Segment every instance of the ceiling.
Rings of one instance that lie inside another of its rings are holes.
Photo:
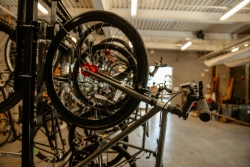
[[[180,50],[181,46],[188,41],[192,41],[192,45],[186,50],[201,51],[205,53],[226,49],[232,49],[232,47],[240,46],[243,48],[245,43],[250,43],[250,3],[243,8],[237,13],[225,21],[220,21],[220,17],[231,8],[240,3],[243,0],[138,0],[137,15],[134,17],[131,16],[131,0],[79,0],[79,4],[74,0],[62,0],[62,2],[68,10],[71,15],[74,16],[83,12],[91,10],[104,10],[113,12],[125,18],[132,23],[141,35],[148,49],[157,49]],[[10,11],[14,14],[16,14],[17,4],[17,0],[0,0],[0,7],[3,9],[10,5]],[[202,30],[205,39],[197,38],[197,32]],[[1,16],[6,15],[6,12],[2,11]],[[237,41],[241,39],[245,39],[238,43]],[[42,15],[40,11],[38,15]]]

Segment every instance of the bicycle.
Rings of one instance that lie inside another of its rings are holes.
[[[187,100],[181,109],[175,106],[160,101],[153,98],[147,97],[131,90],[106,78],[92,72],[85,70],[87,72],[101,80],[102,80],[110,84],[127,93],[132,96],[139,98],[141,100],[154,106],[150,111],[138,120],[133,124],[118,135],[110,141],[105,144],[84,160],[76,165],[75,167],[83,166],[89,164],[92,160],[96,158],[103,152],[120,141],[124,137],[130,133],[147,120],[157,113],[162,110],[162,116],[160,132],[157,151],[156,152],[156,166],[159,167],[162,165],[162,157],[164,145],[165,135],[166,129],[167,113],[169,112],[177,115],[185,120],[187,119],[191,107],[194,102],[197,101],[198,108],[199,112],[199,116],[202,121],[209,121],[211,115],[206,102],[204,99],[202,91],[203,87],[201,80],[199,83],[199,87],[194,83],[192,87],[189,83],[180,85],[184,88],[190,88],[187,96]]]
[[[69,134],[69,140],[72,153],[72,154],[69,161],[69,165],[72,166],[72,165],[77,163],[74,157],[78,157],[77,160],[84,159],[84,156],[86,156],[92,153],[101,145],[108,141],[113,137],[122,131],[127,128],[127,124],[125,122],[119,125],[108,129],[102,130],[88,130],[77,127],[73,125],[70,129]],[[127,151],[128,146],[121,144],[112,148],[112,150],[108,150],[92,163],[92,165],[94,165],[113,166],[124,161],[125,163],[124,157],[126,160],[131,159],[130,155]],[[128,143],[128,136],[127,136],[122,139],[123,142]],[[134,163],[132,166],[136,165]],[[81,153],[86,152],[83,154]]]
[[[167,87],[165,83],[164,82],[163,86],[160,84],[158,84],[157,92],[155,92],[153,93],[151,88],[147,87],[148,91],[147,96],[152,97],[156,97],[154,98],[159,99],[160,95],[165,91],[171,94],[168,95],[171,95],[172,91],[172,90]],[[163,64],[162,61],[163,60],[161,56],[160,62],[155,61],[155,65],[153,66],[153,70],[149,72],[149,79],[150,77],[152,78],[157,73],[159,68],[166,67],[167,67],[167,64]],[[149,136],[148,127],[149,122],[147,121],[142,125],[144,129],[143,130],[143,137],[142,145],[143,149],[145,145],[145,139],[146,135],[147,137]],[[147,102],[145,105],[145,114],[147,113],[149,108],[149,104]],[[139,110],[139,105],[137,109],[136,110],[135,117],[134,121],[135,119],[136,121]],[[140,115],[142,115],[141,113]]]
[[[109,128],[123,121],[132,113],[139,103],[139,101],[124,94],[120,93],[110,85],[100,82],[93,77],[86,74],[84,72],[81,68],[88,68],[94,71],[102,71],[104,76],[105,75],[110,78],[118,79],[120,81],[129,82],[133,89],[139,91],[143,91],[138,88],[138,84],[144,86],[146,82],[148,70],[146,66],[148,62],[142,41],[139,35],[129,23],[114,14],[102,11],[91,11],[78,16],[69,22],[60,29],[52,41],[48,53],[46,60],[45,72],[46,74],[46,84],[50,98],[61,115],[69,121],[74,120],[73,124],[84,128],[91,129]],[[63,79],[69,86],[72,81],[71,91],[75,93],[80,100],[88,106],[98,111],[105,110],[109,113],[109,116],[104,118],[100,117],[96,120],[92,120],[80,117],[78,115],[72,114],[71,109],[66,106],[60,101],[54,88],[56,77],[52,75],[55,68],[53,64],[54,57],[50,55],[55,55],[58,47],[63,40],[71,30],[76,29],[82,30],[84,26],[93,25],[92,27],[88,28],[80,35],[83,39],[80,39],[74,56],[75,62],[72,69],[68,66],[73,76]],[[113,42],[103,43],[102,35],[100,35],[100,24],[104,26],[102,29],[107,31],[107,37],[113,30],[115,35],[119,33],[124,36],[123,40],[127,42],[131,42],[133,46],[133,55],[121,46]],[[94,85],[90,92],[84,88],[89,85]],[[123,105],[130,102],[130,106]],[[135,58],[142,59],[136,62]],[[111,20],[108,18],[110,17],[114,18]],[[128,80],[124,81],[127,77]]]
[[[178,112],[175,111],[177,115],[182,116],[185,120],[188,116],[188,113],[193,103],[197,100],[200,105],[201,109],[203,108],[207,109],[206,103],[204,99],[203,100],[202,87],[202,83],[200,83],[199,90],[198,89],[196,84],[193,84],[193,86],[183,84],[182,86],[183,88],[188,87],[190,90],[188,97],[189,97],[188,100],[183,107],[183,111],[185,108],[187,112],[185,112],[181,113],[181,110],[172,106],[171,108],[175,110],[178,110]],[[73,165],[79,166],[79,161],[82,160],[84,161],[88,156],[92,156],[91,154],[95,155],[96,153],[93,151],[97,150],[98,152],[98,147],[101,147],[100,146],[98,142],[96,146],[90,146],[86,145],[81,149],[72,154],[71,161],[70,159],[71,166],[75,166]],[[140,150],[137,152],[128,159],[125,160],[119,163],[120,164],[125,161],[128,164],[134,165],[136,161],[136,156],[138,156],[142,151],[150,153],[149,154],[148,158],[152,154],[157,157],[157,151],[147,150],[144,146],[140,147],[127,143],[119,141],[116,143],[123,146],[131,147]],[[104,132],[104,134],[99,132],[98,131],[96,135],[91,135],[86,137],[87,131],[85,131],[82,133],[78,132],[77,134],[82,136],[77,140],[76,145],[78,146],[82,144],[83,142],[90,141],[94,138],[98,136],[110,136]],[[201,117],[204,121],[208,121],[210,116],[209,110],[204,110],[205,113],[201,113]],[[102,140],[100,143],[103,143],[103,141],[108,141],[108,143],[116,144],[114,143],[112,139],[108,138],[101,138]],[[91,159],[94,161],[90,161],[86,163],[92,166],[98,162],[100,161]],[[158,110],[164,108],[167,103],[162,103],[162,108],[158,108]],[[103,153],[99,154],[101,155],[95,157],[94,159],[98,159],[103,156],[102,155]],[[159,143],[163,141],[163,136],[160,136],[159,139]],[[161,121],[161,125],[165,125],[166,123],[164,119],[162,123]],[[105,154],[111,154],[109,149]],[[70,133],[76,132],[75,131],[76,126],[75,128],[74,126],[73,130],[74,131]],[[160,156],[158,156],[157,161],[160,159]],[[72,134],[68,136],[70,137],[74,136]],[[161,131],[161,135],[162,135],[163,131],[162,129]],[[85,133],[85,138],[84,135],[80,135],[81,134]],[[158,149],[163,145],[159,145]],[[138,124],[134,126],[141,126]],[[94,142],[97,142],[95,138]],[[93,141],[89,143],[93,144]],[[107,163],[104,163],[104,167],[105,165]],[[164,126],[161,128],[164,129]],[[135,124],[137,123],[135,120]],[[80,139],[84,139],[83,141]],[[71,138],[70,141],[72,140]],[[118,160],[117,163],[119,162]]]
[[[5,21],[1,19],[0,20],[0,39],[1,43],[0,50],[0,81],[1,79],[0,88],[0,113],[2,113],[8,110],[18,103],[21,99],[22,94],[19,92],[14,91],[14,78],[13,61],[15,54],[15,31],[14,27],[9,24]]]
[[[0,72],[1,78],[1,83],[0,87],[2,98],[0,105],[2,114],[1,123],[4,124],[1,130],[0,134],[3,135],[1,139],[1,146],[7,142],[13,142],[17,140],[22,141],[21,138],[22,133],[17,136],[15,125],[18,125],[21,129],[21,120],[18,121],[18,123],[13,121],[11,114],[8,110],[19,102],[22,98],[22,91],[14,91],[14,85],[13,81],[14,77],[13,69],[15,65],[15,61],[9,61],[10,58],[14,59],[11,55],[13,48],[9,46],[15,41],[9,36],[13,36],[16,32],[13,27],[1,20],[0,25],[0,31],[2,28],[7,35],[3,35],[3,39],[7,38],[5,47],[2,47],[1,51],[5,51],[5,56],[2,62],[5,66],[5,71]],[[61,131],[59,128],[58,119],[54,110],[50,109],[51,113],[50,115],[46,114],[46,116],[42,113],[45,123],[40,123],[36,122],[36,127],[34,132],[35,134],[35,141],[37,140],[37,137],[42,129],[45,128],[46,130],[42,136],[46,134],[48,135],[47,140],[43,141],[43,146],[38,148],[39,142],[34,144],[36,145],[36,152],[37,152],[36,156],[42,160],[45,160],[50,163],[61,161],[66,157],[69,151],[62,148],[58,145],[61,143],[64,148],[65,143],[65,142],[60,133],[57,140],[53,138]],[[16,156],[21,157],[21,153],[12,153],[3,151],[5,152],[1,152],[1,156]],[[50,127],[46,124],[49,122],[54,122],[57,124]],[[43,110],[45,104],[41,104],[44,106],[40,106],[36,109],[39,109]],[[52,152],[46,151],[47,148],[55,151]],[[42,46],[43,42],[42,40],[39,45]],[[44,47],[38,51],[43,51]],[[22,112],[19,112],[19,118],[20,116]],[[38,106],[42,103],[37,103]],[[46,103],[47,110],[49,109]],[[53,141],[58,142],[59,143],[55,143]],[[12,138],[9,137],[12,135]],[[41,60],[42,58],[38,59]]]
[[[70,153],[68,142],[66,137],[68,136],[68,131],[66,123],[59,119],[55,111],[51,105],[48,105],[45,101],[43,109],[44,111],[43,117],[44,123],[40,126],[36,126],[34,133],[34,145],[33,147],[35,151],[34,155],[43,161],[50,163],[57,163],[63,161],[65,157],[67,157]],[[11,113],[7,111],[4,117],[0,117],[0,124],[5,123],[5,124],[0,133],[6,136],[4,143],[8,142],[12,143],[13,142],[18,141],[22,142],[22,133],[16,131],[21,131],[22,125],[22,119],[17,122],[13,120]],[[20,158],[22,153],[13,153],[2,151],[0,156],[11,156],[11,154],[14,158],[18,154]]]
[[[46,85],[48,93],[52,101],[56,108],[64,118],[74,124],[84,128],[97,130],[98,129],[106,129],[122,122],[131,114],[138,105],[140,101],[144,101],[153,105],[159,106],[134,123],[139,124],[144,122],[143,120],[153,113],[163,108],[169,109],[171,106],[143,96],[144,90],[147,84],[148,70],[148,65],[147,54],[142,39],[138,33],[130,23],[116,15],[105,11],[91,11],[78,16],[70,20],[65,24],[61,28],[54,37],[50,45],[46,59],[45,72]],[[80,109],[76,112],[71,112],[73,109],[71,104],[67,105],[62,101],[58,95],[58,90],[56,89],[58,82],[62,83],[61,87],[71,91],[81,101],[87,106],[94,109],[98,116],[97,119],[86,117],[82,118]],[[31,52],[26,58],[28,65],[23,71],[18,68],[20,60],[17,60],[15,65],[17,70],[16,81],[21,80],[29,86],[34,84],[33,73],[35,71],[33,59],[29,59]],[[132,54],[121,46],[112,42],[101,42],[105,38],[109,38],[114,36],[121,37],[127,43],[131,43],[133,47]],[[78,42],[75,48],[68,49],[66,39],[69,34],[75,34],[82,39],[83,43]],[[57,63],[58,58],[57,53],[63,50],[59,47],[64,47],[66,52],[66,57],[65,64]],[[190,100],[188,104],[183,108],[184,112],[177,108],[172,111],[186,119]],[[95,153],[98,157],[104,149],[112,142],[108,142]],[[56,76],[55,73],[59,69],[67,72],[63,76]],[[20,49],[21,45],[17,38],[17,50],[18,54],[22,53]],[[111,141],[120,141],[124,136],[118,135]],[[132,125],[120,134],[128,133],[134,126]],[[29,101],[26,101],[25,106],[28,110],[32,110],[33,106],[28,106]],[[101,111],[105,110],[110,116],[103,116]],[[33,38],[28,34],[27,40],[31,42]],[[192,95],[196,97],[192,101],[198,100],[201,96]],[[85,32],[90,32],[87,37],[83,35]],[[24,88],[25,92],[34,91]],[[34,36],[36,31],[31,28],[27,28],[34,32]],[[161,155],[157,153],[157,156],[160,161]],[[90,84],[92,89],[86,90],[85,87],[89,88]],[[106,26],[99,27],[99,23]],[[33,102],[33,93],[30,98]],[[36,45],[34,45],[33,52],[35,51]],[[84,161],[92,158],[90,156]],[[200,98],[199,103],[203,104]],[[32,21],[33,21],[31,17],[27,17]],[[19,31],[17,37],[21,34]],[[117,63],[113,64],[116,59]],[[28,93],[26,97],[30,97]],[[72,59],[74,60],[72,65]],[[91,70],[91,72],[85,69]],[[20,72],[24,72],[24,75]]]
[[[135,114],[135,118],[129,117],[130,118],[117,127],[115,125],[115,127],[103,130],[89,130],[80,128],[73,125],[70,129],[69,136],[69,141],[73,141],[71,143],[71,149],[73,153],[71,157],[71,159],[75,159],[72,157],[77,157],[77,161],[90,154],[95,150],[96,150],[98,146],[110,140],[112,140],[110,137],[120,129],[122,128],[123,130],[127,128],[131,123],[137,120],[138,112],[139,112],[137,107]],[[123,147],[126,151],[128,147],[132,147],[139,150],[136,154],[131,156],[129,161],[129,164],[134,165],[135,163],[135,157],[144,151],[145,152],[149,152],[151,156],[151,154],[155,154],[155,152],[151,150],[146,149],[145,146],[145,140],[146,134],[148,137],[148,124],[146,124],[146,123],[142,125],[144,129],[143,130],[142,148],[128,143],[128,136],[126,136],[121,142],[117,142],[119,143],[118,147]],[[107,162],[101,165],[107,166],[114,165],[117,163],[122,164],[123,161],[119,162],[122,158],[124,153],[124,150],[122,154],[118,152],[115,159],[113,160],[108,160],[111,162]],[[92,144],[97,142],[99,142],[96,147],[89,150],[89,143]],[[109,154],[114,155],[113,151],[107,151],[105,157],[108,157]],[[90,111],[84,114],[86,115],[87,113],[88,117],[92,116]],[[76,162],[72,162],[75,160],[71,160],[70,163],[72,167],[72,164],[76,164]],[[98,160],[95,160],[95,162],[92,162],[91,165],[97,164]],[[107,117],[107,113],[103,112],[102,115],[106,115]],[[158,92],[160,92],[165,89],[162,89]],[[146,112],[147,114],[147,110],[146,108]],[[95,117],[94,114],[93,117]],[[87,147],[87,149],[84,148]],[[85,152],[85,154],[82,153]],[[131,160],[134,159],[133,161]]]

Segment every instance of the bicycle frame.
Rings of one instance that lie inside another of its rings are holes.
[[[137,92],[124,86],[124,87],[117,83],[117,82],[113,81],[101,76],[101,75],[96,74],[89,71],[85,71],[87,72],[99,79],[121,90],[125,93],[132,96],[133,97],[151,105],[154,106],[151,110],[139,119],[136,121],[130,126],[123,131],[118,135],[105,144],[99,149],[88,157],[83,161],[74,167],[81,167],[86,165],[99,156],[105,151],[117,143],[125,137],[152,117],[160,111],[162,110],[162,118],[160,126],[160,133],[158,145],[156,155],[156,167],[161,167],[162,163],[162,157],[164,149],[164,144],[167,125],[167,113],[170,111],[168,107],[168,104],[159,100],[152,98],[148,97]]]

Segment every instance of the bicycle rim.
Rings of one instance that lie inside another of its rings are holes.
[[[139,100],[131,97],[123,93],[115,99],[117,90],[110,85],[99,80],[83,72],[81,68],[90,68],[98,70],[98,73],[112,78],[119,82],[123,81],[127,77],[129,78],[127,82],[135,91],[140,92],[138,85],[145,87],[147,83],[148,71],[148,60],[146,50],[142,40],[140,36],[133,26],[125,20],[118,16],[112,13],[104,11],[91,11],[78,16],[69,21],[56,35],[52,41],[47,54],[45,70],[47,91],[53,103],[62,116],[68,121],[77,126],[89,129],[106,129],[122,122],[130,115],[139,104]],[[65,39],[68,34],[77,34],[81,40],[75,48],[66,44]],[[105,40],[105,38],[110,38],[111,35],[114,38],[119,38],[128,43],[131,43],[133,47],[133,53],[127,50],[123,44],[114,40]],[[94,109],[98,116],[95,118],[84,118],[78,116],[88,110],[89,107]],[[60,63],[55,63],[56,56],[58,52],[64,53]],[[100,110],[106,110],[109,114],[109,116],[102,117]],[[103,27],[98,26],[98,29],[93,29],[94,25],[101,25],[110,25]],[[83,35],[85,31],[89,31],[91,27],[92,29],[87,35]]]
[[[13,70],[14,72],[13,66],[14,66],[13,62],[15,57],[15,40],[10,37],[15,37],[14,35],[15,33],[14,28],[6,22],[0,19],[0,83],[1,81],[0,90],[0,113],[2,113],[10,109],[11,108],[21,100],[21,92],[15,92],[14,89]]]

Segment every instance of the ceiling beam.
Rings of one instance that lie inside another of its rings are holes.
[[[184,40],[185,38],[194,39],[198,39],[195,32],[174,31],[166,31],[148,30],[138,30],[141,36],[150,37],[159,37],[164,38],[177,39]],[[205,40],[213,40],[226,41],[237,40],[241,38],[245,37],[245,35],[234,34],[226,33],[204,33],[205,35]]]
[[[136,19],[154,19],[168,21],[173,21],[194,22],[210,23],[217,24],[222,24],[243,23],[249,23],[250,19],[249,14],[236,14],[229,18],[229,19],[222,21],[220,21],[220,17],[222,16],[222,13],[206,12],[202,12],[182,11],[178,11],[158,10],[138,9],[137,12]],[[109,10],[119,15],[128,19],[133,18],[130,14],[130,9],[117,9],[113,8]]]
[[[102,0],[100,3],[100,0],[92,0],[92,3],[95,10],[104,10],[104,5]]]
[[[183,45],[179,44],[165,43],[150,42],[145,42],[145,45],[147,49],[159,49],[176,50],[181,50],[181,46]],[[216,46],[210,45],[204,45],[206,46],[199,44],[201,45],[192,45],[185,50],[196,51],[214,51],[216,48]]]

